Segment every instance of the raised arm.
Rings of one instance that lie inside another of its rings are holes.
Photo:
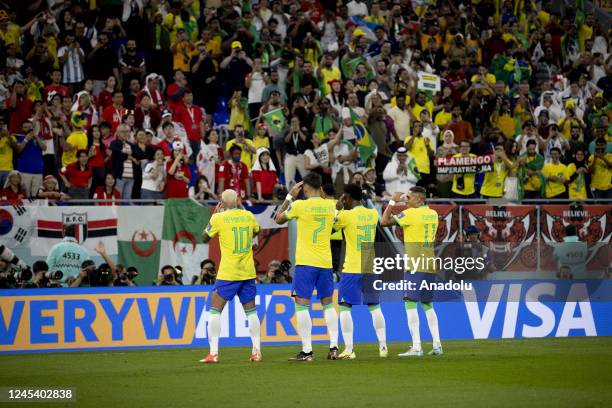
[[[303,182],[299,182],[293,186],[282,205],[279,208],[275,216],[275,222],[280,225],[287,223],[288,219],[285,213],[292,201],[298,197],[303,185]]]
[[[395,204],[401,200],[402,192],[394,192],[391,200],[385,209],[382,216],[381,221],[381,226],[392,226],[396,224],[396,222],[392,216],[392,208]]]

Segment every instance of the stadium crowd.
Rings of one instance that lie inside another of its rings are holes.
[[[40,198],[45,200],[191,197],[214,200],[225,187],[237,190],[244,199],[261,200],[274,199],[309,172],[317,172],[340,193],[348,182],[360,183],[371,198],[381,198],[417,185],[427,188],[430,197],[503,197],[512,202],[527,198],[610,198],[612,149],[610,120],[611,58],[608,51],[609,31],[580,6],[555,13],[553,2],[513,1],[331,1],[143,0],[53,1],[11,2],[0,16],[0,199]],[[436,174],[436,158],[494,155],[491,171],[484,173]],[[440,76],[439,92],[419,87],[419,72]]]

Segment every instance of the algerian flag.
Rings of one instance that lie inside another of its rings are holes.
[[[285,125],[286,121],[282,108],[278,108],[264,114],[264,119],[268,126],[269,130],[277,132],[281,131]]]
[[[118,210],[118,262],[126,266],[137,266],[140,275],[136,279],[139,285],[148,285],[157,280],[157,275],[159,271],[164,207],[158,206],[147,206],[145,211],[142,207],[136,207],[120,206]]]
[[[355,134],[360,155],[360,159],[362,163],[367,164],[368,160],[376,150],[376,146],[369,133],[366,127],[362,122],[358,115],[352,110],[354,109],[349,108],[350,111],[353,128]]]
[[[170,199],[166,201],[164,208],[162,240],[160,264],[164,265],[181,266],[183,270],[183,284],[190,284],[193,276],[200,275],[200,262],[208,257],[208,245],[202,242],[202,233],[210,220],[210,210],[208,206],[203,206],[188,197],[184,199]]]

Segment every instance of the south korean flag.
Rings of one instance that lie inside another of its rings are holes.
[[[24,245],[28,246],[33,228],[33,219],[35,219],[34,212],[37,206],[25,206],[26,202],[20,204],[3,206],[0,207],[0,245],[4,245],[12,249]]]

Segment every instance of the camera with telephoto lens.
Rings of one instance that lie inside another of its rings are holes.
[[[58,270],[59,271],[46,271],[43,276],[47,279],[52,280],[61,280],[63,277],[63,272]]]

